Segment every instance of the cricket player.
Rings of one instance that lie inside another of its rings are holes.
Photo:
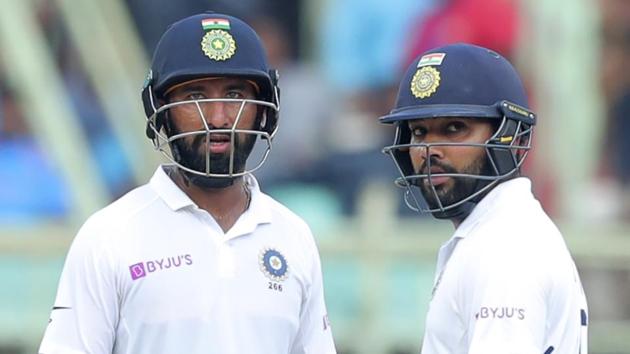
[[[456,232],[439,250],[436,273],[422,347],[422,354],[587,354],[587,336],[588,314],[586,300],[577,270],[561,234],[531,192],[531,181],[519,172],[530,148],[533,130],[537,117],[530,109],[522,83],[516,71],[506,59],[492,50],[473,45],[460,43],[429,50],[415,59],[402,78],[395,108],[387,115],[380,118],[381,123],[396,125],[395,144],[384,149],[392,158],[401,175],[396,184],[406,189],[405,200],[413,209],[430,213],[436,218],[451,220]]]
[[[265,51],[258,36],[249,25],[234,17],[216,13],[202,13],[176,22],[167,29],[158,43],[142,93],[147,119],[146,135],[172,163],[159,166],[150,181],[90,217],[81,228],[68,253],[50,319],[38,353],[45,354],[241,354],[245,353],[278,354],[336,353],[325,304],[319,254],[309,227],[302,219],[262,192],[252,172],[265,161],[278,125],[279,97],[276,71],[268,67]],[[249,169],[246,163],[256,141],[267,146],[266,154]]]

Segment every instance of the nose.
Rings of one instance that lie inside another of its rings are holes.
[[[429,159],[436,160],[441,160],[444,156],[443,151],[443,147],[441,146],[432,146],[431,145],[421,148],[421,150],[420,155],[423,160]]]
[[[208,125],[208,128],[213,129],[226,129],[231,128],[233,119],[232,114],[232,110],[230,107],[231,103],[218,101],[220,102],[211,102],[203,105],[202,110],[205,120]]]
[[[444,141],[431,136],[431,134],[427,134],[427,136],[422,140],[423,145],[412,148],[414,154],[416,154],[420,159],[425,160],[428,158],[433,159],[442,159],[444,156],[444,150],[445,146],[441,145],[434,145]]]
[[[421,170],[425,169],[431,164],[444,159],[444,146],[436,145],[432,145],[443,141],[431,136],[433,134],[427,134],[421,142],[423,145],[411,147],[409,150],[410,158],[414,169],[417,173],[421,173]],[[421,143],[416,141],[415,143]]]

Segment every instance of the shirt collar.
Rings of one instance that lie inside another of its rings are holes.
[[[509,203],[522,199],[521,197],[527,194],[531,195],[531,181],[526,177],[519,177],[500,183],[489,192],[475,207],[471,213],[459,226],[456,230],[452,238],[463,238],[467,235],[484,219],[486,215],[491,215],[495,209],[510,208]]]
[[[174,211],[190,206],[195,206],[194,202],[180,189],[170,177],[168,174],[175,170],[175,165],[166,164],[159,166],[150,180],[149,184],[162,200]]]
[[[248,174],[243,177],[248,188],[251,194],[251,199],[249,207],[241,216],[235,225],[229,230],[228,234],[236,236],[253,232],[259,224],[271,223],[272,219],[272,215],[268,197],[260,190],[259,183],[252,174]],[[174,212],[187,207],[195,207],[196,205],[175,183],[168,174],[176,168],[174,165],[167,164],[159,166],[150,180],[149,184],[158,195]]]
[[[269,197],[264,194],[260,189],[258,182],[253,174],[248,174],[243,177],[248,188],[251,194],[251,199],[249,207],[241,216],[234,226],[230,229],[226,235],[228,239],[239,236],[252,233],[258,225],[272,222],[272,215]]]
[[[272,217],[269,197],[264,194],[260,189],[259,184],[255,176],[251,174],[244,175],[244,177],[247,188],[250,190],[251,196],[251,201],[249,207],[246,212],[246,214],[251,214],[256,215],[256,219],[258,220],[258,223],[267,223],[271,222]]]

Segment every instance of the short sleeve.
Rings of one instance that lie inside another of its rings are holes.
[[[513,255],[488,255],[478,258],[480,264],[470,266],[475,269],[462,279],[458,302],[462,310],[462,322],[467,326],[468,354],[539,354],[544,352],[543,344],[546,330],[547,307],[545,298],[548,287],[548,277],[531,261],[515,259]]]
[[[106,247],[99,236],[97,228],[87,222],[79,232],[68,252],[60,280],[56,298],[49,321],[39,350],[40,354],[72,353],[111,354],[113,349],[116,328],[118,320],[119,307],[113,266]]]
[[[336,353],[331,327],[329,322],[325,303],[321,265],[319,254],[314,242],[310,242],[312,246],[310,254],[312,267],[310,274],[312,281],[303,300],[301,309],[299,330],[292,346],[291,354],[304,354],[311,353],[332,354]]]

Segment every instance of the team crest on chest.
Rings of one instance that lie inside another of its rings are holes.
[[[432,66],[422,66],[416,73],[413,77],[411,84],[411,90],[414,96],[418,98],[425,98],[430,96],[435,93],[437,89],[440,84],[440,72]]]
[[[214,29],[207,32],[203,37],[201,44],[204,54],[211,59],[218,61],[226,60],[232,57],[236,50],[236,44],[234,39],[228,31]]]
[[[280,282],[284,280],[288,277],[288,264],[285,257],[278,251],[272,248],[266,248],[261,251],[259,256],[259,260],[260,268],[264,275],[271,280],[276,282]]]

